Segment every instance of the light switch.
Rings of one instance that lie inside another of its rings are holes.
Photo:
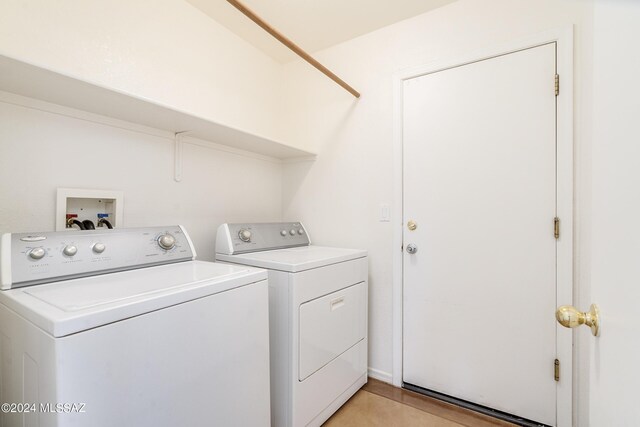
[[[380,217],[379,221],[382,222],[389,222],[390,220],[390,207],[388,203],[382,203],[380,206]]]

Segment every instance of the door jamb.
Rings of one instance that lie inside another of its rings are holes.
[[[395,74],[393,79],[394,101],[393,135],[394,155],[393,190],[394,200],[392,213],[393,237],[393,358],[392,384],[402,387],[403,333],[402,325],[403,313],[403,138],[402,132],[403,86],[404,81],[430,73],[554,42],[556,43],[556,68],[561,80],[559,95],[557,99],[556,159],[557,163],[557,215],[561,221],[561,233],[557,246],[556,305],[573,304],[573,153],[573,25],[516,40],[478,52],[451,60],[423,65],[403,70]],[[557,386],[556,413],[557,427],[571,427],[574,416],[573,396],[577,396],[577,379],[573,370],[573,334],[556,323],[556,336],[557,356],[561,363],[562,374]]]

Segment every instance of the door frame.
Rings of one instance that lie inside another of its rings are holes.
[[[392,384],[398,387],[402,387],[403,359],[403,155],[403,82],[407,80],[440,71],[550,43],[556,42],[556,67],[560,80],[560,89],[556,104],[557,176],[556,188],[557,200],[557,214],[561,222],[561,234],[557,242],[556,305],[573,304],[573,245],[573,166],[573,25],[519,39],[464,56],[422,65],[399,71],[393,77],[394,104],[393,133],[393,165],[393,208],[392,212],[393,238],[393,358]],[[574,416],[573,396],[576,391],[576,377],[573,370],[573,334],[568,334],[556,323],[556,342],[558,358],[561,362],[561,378],[557,385],[556,421],[558,427],[571,427]],[[552,231],[552,223],[550,218],[550,234]],[[553,83],[550,76],[550,91]],[[552,364],[548,375],[552,375]]]

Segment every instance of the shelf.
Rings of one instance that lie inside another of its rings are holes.
[[[99,115],[172,132],[188,132],[184,135],[280,159],[308,158],[316,154],[263,137],[168,107],[146,99],[74,78],[20,61],[0,55],[0,90]]]

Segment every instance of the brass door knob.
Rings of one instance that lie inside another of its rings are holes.
[[[599,311],[597,305],[591,304],[589,312],[580,312],[574,307],[569,305],[565,305],[558,308],[556,312],[556,319],[561,325],[567,328],[574,328],[584,324],[585,325],[590,327],[593,335],[598,337],[599,333]]]
[[[411,231],[413,231],[417,229],[417,223],[413,220],[409,220],[407,224],[407,228]]]

